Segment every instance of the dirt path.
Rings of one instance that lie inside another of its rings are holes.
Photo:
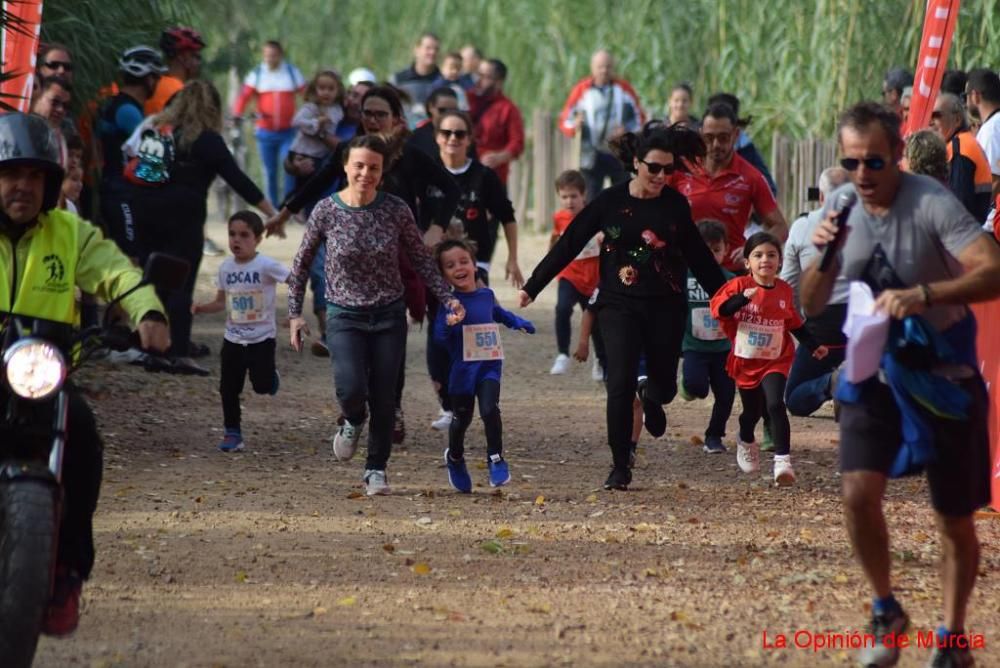
[[[423,361],[423,332],[410,333],[406,397],[407,444],[394,452],[389,470],[394,496],[369,500],[360,494],[361,457],[345,465],[332,461],[329,444],[335,417],[329,363],[290,351],[285,330],[278,335],[282,391],[275,397],[244,396],[245,453],[227,457],[214,448],[222,433],[216,355],[209,359],[214,375],[207,378],[162,377],[130,367],[97,366],[84,376],[107,441],[105,483],[96,522],[98,562],[87,588],[82,626],[71,640],[43,640],[38,666],[432,666],[675,665],[680,666],[849,665],[852,651],[769,648],[778,635],[839,633],[863,631],[869,595],[842,529],[835,426],[830,416],[791,420],[798,486],[780,490],[769,486],[770,457],[764,456],[762,475],[752,479],[738,473],[734,455],[706,456],[691,440],[704,430],[710,403],[672,404],[668,437],[654,442],[644,435],[632,491],[614,494],[600,490],[610,458],[604,439],[603,392],[583,366],[564,378],[547,375],[554,347],[551,288],[525,313],[541,330],[533,337],[508,333],[503,399],[506,452],[514,482],[500,493],[487,487],[485,467],[472,467],[475,490],[469,497],[450,491],[441,460],[443,436],[428,427],[436,412]],[[918,630],[927,631],[939,623],[938,546],[923,481],[893,482],[888,501],[897,589]],[[979,584],[972,602],[970,630],[985,635],[986,649],[976,655],[981,666],[1000,665],[999,521],[985,517],[977,522],[984,547]],[[218,350],[223,319],[215,315],[197,320],[195,338]],[[299,232],[292,225],[292,240],[265,243],[261,251],[290,262]],[[526,238],[521,267],[528,273],[543,252],[544,238]],[[469,430],[470,459],[485,453],[479,420]],[[205,259],[201,294],[207,297],[219,258]],[[901,666],[923,666],[929,651],[909,649]],[[512,308],[515,293],[502,286],[499,299]],[[213,223],[209,234],[221,242],[225,228]]]

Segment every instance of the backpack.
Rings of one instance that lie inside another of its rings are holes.
[[[176,156],[176,150],[171,126],[156,127],[151,125],[146,125],[140,129],[134,155],[127,160],[124,170],[124,176],[132,184],[149,187],[159,187],[169,183]]]

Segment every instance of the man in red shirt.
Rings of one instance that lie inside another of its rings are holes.
[[[509,164],[521,155],[524,148],[524,127],[522,115],[516,105],[502,93],[508,70],[504,63],[496,58],[481,62],[476,88],[468,92],[471,115],[474,125],[474,136],[478,160],[494,170],[505,185],[509,174]]]
[[[742,252],[745,239],[744,234],[752,212],[758,216],[765,230],[773,234],[783,241],[787,237],[788,225],[763,175],[752,165],[736,153],[735,147],[739,132],[737,117],[731,106],[723,103],[709,105],[700,130],[708,150],[703,165],[694,165],[691,173],[675,171],[668,184],[686,196],[692,209],[692,216],[695,221],[708,218],[722,221],[726,226],[730,256],[724,266],[728,269],[740,272],[744,270]]]

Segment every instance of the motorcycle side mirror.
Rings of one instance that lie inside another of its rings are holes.
[[[164,253],[154,252],[148,258],[144,268],[143,279],[143,284],[151,284],[159,290],[167,292],[179,289],[183,286],[190,270],[190,264],[186,260]]]

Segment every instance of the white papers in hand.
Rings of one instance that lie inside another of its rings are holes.
[[[881,358],[887,342],[889,329],[889,317],[883,313],[876,313],[874,309],[875,301],[872,291],[866,283],[859,281],[851,281],[847,314],[843,329],[847,342],[844,372],[847,380],[853,383],[859,383],[873,376],[878,370]]]

